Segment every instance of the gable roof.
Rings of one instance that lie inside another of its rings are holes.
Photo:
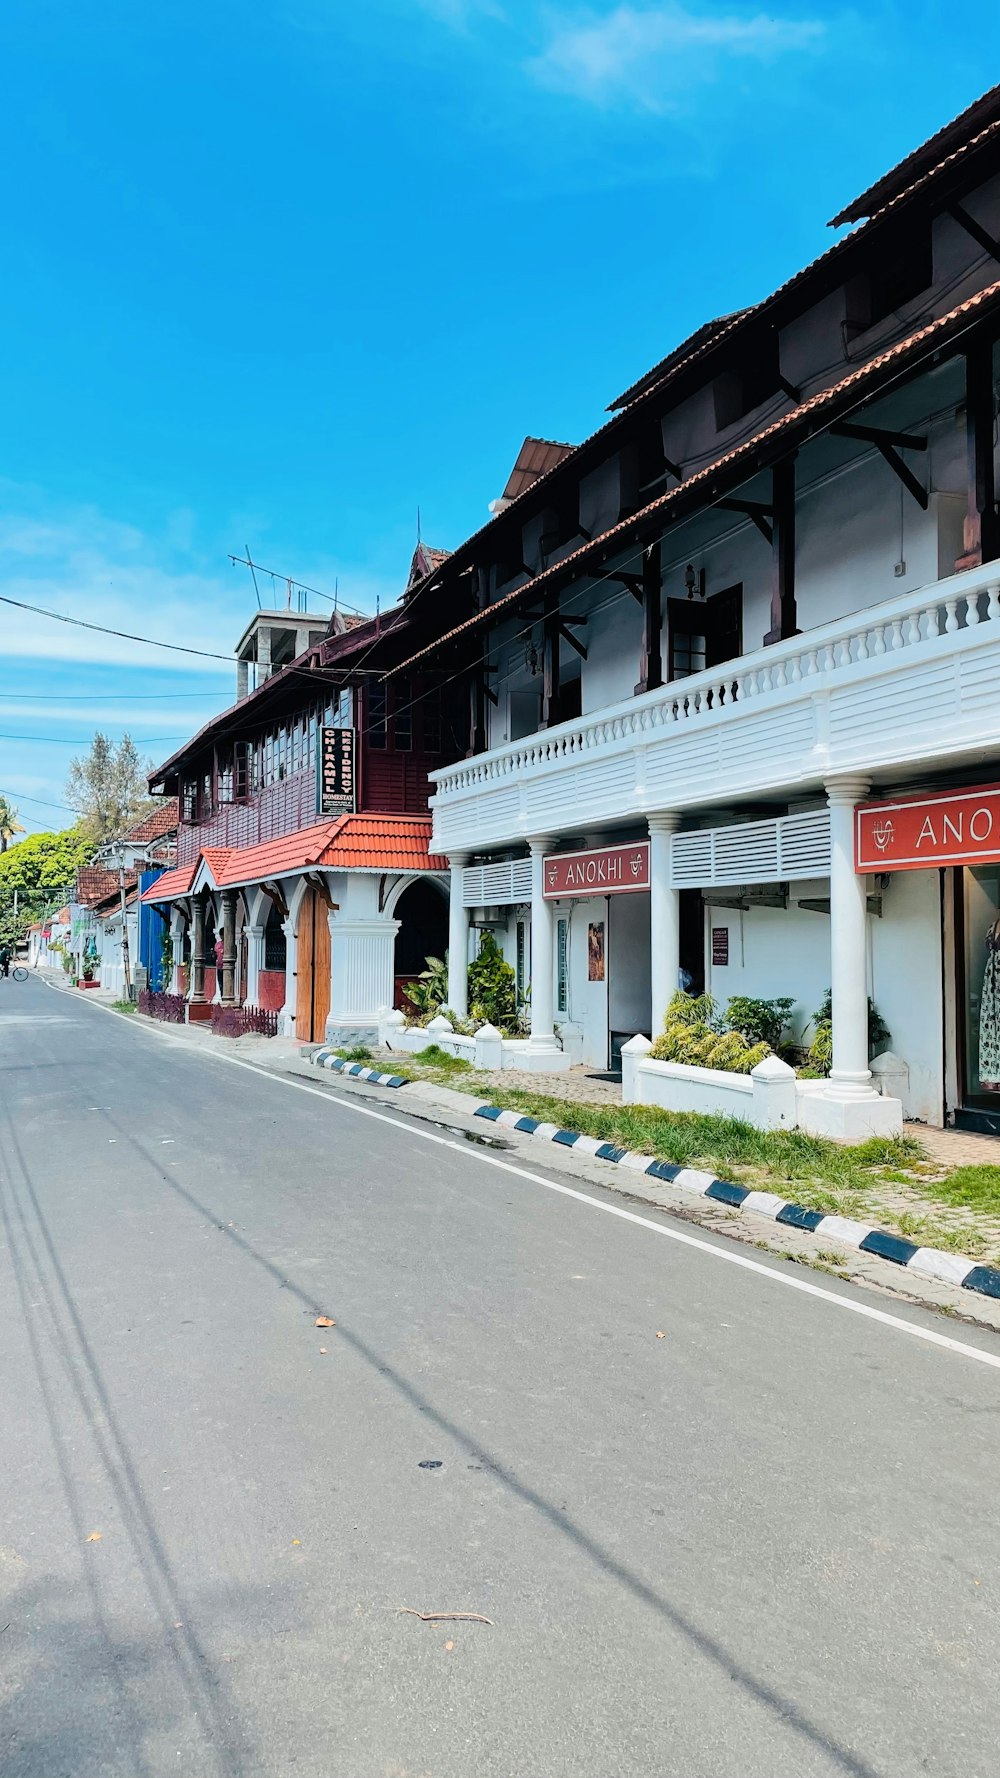
[[[873,216],[925,174],[945,161],[954,151],[963,147],[989,124],[1000,118],[1000,84],[990,89],[886,173],[832,218],[828,226],[833,227]]]
[[[197,886],[235,888],[275,880],[314,869],[378,872],[444,871],[448,861],[430,853],[431,816],[347,814],[250,847],[238,848],[213,847],[203,849],[196,862],[164,875],[148,888],[142,899],[149,904],[186,896]]]
[[[118,890],[119,884],[118,873],[99,866],[85,866],[78,869],[75,887],[75,900],[80,905],[90,907],[96,906]]]
[[[925,357],[965,330],[966,323],[975,316],[1000,310],[1000,279],[876,356],[827,389],[821,390],[650,503],[482,609],[383,675],[387,679],[408,668],[458,635],[497,621],[526,596],[535,599],[539,588],[575,566],[581,574],[593,560],[593,572],[599,576],[601,564],[652,518],[683,515],[686,508],[693,510],[719,496],[722,490],[711,487],[717,477],[725,488],[737,487],[773,459],[762,450],[777,442],[789,449],[794,438],[800,442],[852,411],[868,393],[874,393],[910,360]]]
[[[529,435],[524,439],[503,491],[502,499],[509,501],[514,501],[545,474],[567,458],[576,449],[573,445],[542,439]]]

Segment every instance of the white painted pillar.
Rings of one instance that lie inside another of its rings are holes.
[[[247,940],[247,980],[245,986],[245,1003],[249,1006],[257,1006],[259,1002],[259,978],[263,963],[264,926],[260,924],[248,924],[244,929]]]
[[[329,915],[331,942],[331,999],[327,1025],[327,1042],[339,1044],[378,1044],[379,1009],[391,1005],[393,1000],[395,939],[401,923],[385,916],[369,918],[351,918],[342,911]]]
[[[544,898],[544,859],[554,843],[549,836],[534,836],[529,841],[532,868],[530,1045],[534,1049],[545,1051],[559,1051],[554,1034],[554,905]]]
[[[854,870],[854,807],[868,792],[870,784],[862,777],[846,777],[826,783],[830,811],[831,845],[830,883],[832,1020],[833,1063],[829,1085],[839,1093],[862,1094],[872,1091],[868,1052],[867,937],[866,878]]]
[[[283,1036],[294,1036],[297,1007],[297,939],[295,920],[290,917],[283,922],[282,928],[286,942],[285,999],[281,1017],[280,1026]]]
[[[183,992],[184,936],[186,928],[186,924],[179,909],[173,908],[170,914],[170,928],[173,950],[173,965],[170,979],[163,984],[165,991],[178,996]]]
[[[650,945],[651,967],[651,1035],[654,1040],[663,1030],[667,1007],[679,984],[680,954],[680,894],[670,883],[672,835],[680,821],[679,811],[651,814],[648,819],[650,841]]]
[[[465,1019],[468,1014],[468,953],[469,911],[463,902],[463,873],[468,854],[452,852],[449,856],[450,878],[448,960],[448,1007],[458,1018]]]

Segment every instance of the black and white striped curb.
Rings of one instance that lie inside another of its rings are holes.
[[[738,1210],[758,1213],[777,1223],[826,1237],[849,1247],[891,1261],[916,1274],[1000,1299],[1000,1269],[978,1264],[963,1256],[920,1246],[894,1234],[857,1220],[807,1209],[772,1193],[756,1190],[718,1179],[706,1171],[678,1166],[511,1111],[480,1103],[473,1114],[491,1121],[657,1179]]]
[[[1000,1269],[975,1263],[967,1257],[917,1245],[902,1237],[857,1220],[810,1210],[771,1193],[740,1186],[698,1169],[678,1166],[532,1117],[469,1098],[473,1115],[656,1179],[737,1210],[760,1214],[776,1223],[819,1235],[901,1266],[915,1274],[1000,1300]],[[409,1084],[407,1078],[348,1061],[322,1048],[312,1056],[313,1064],[383,1086],[400,1087]]]
[[[311,1059],[314,1065],[330,1070],[339,1072],[380,1085],[398,1088],[407,1084],[407,1077],[388,1073],[359,1063],[352,1063],[324,1048],[314,1053]]]

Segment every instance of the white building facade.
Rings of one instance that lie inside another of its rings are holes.
[[[435,660],[465,669],[470,685],[470,757],[434,775],[432,848],[451,862],[451,1007],[464,1012],[464,965],[477,924],[497,933],[529,1005],[534,1066],[612,1068],[634,1035],[656,1036],[679,982],[724,1004],[734,996],[792,999],[790,1037],[806,1042],[827,991],[832,991],[833,1065],[828,1080],[798,1083],[779,1120],[846,1138],[895,1131],[903,1117],[1000,1129],[1000,1082],[989,1079],[995,1039],[1000,1077],[1000,997],[991,976],[1000,952],[1000,816],[945,848],[928,842],[904,863],[894,840],[914,796],[932,800],[931,823],[956,822],[1000,773],[1000,532],[996,496],[997,337],[1000,332],[1000,138],[987,129],[937,161],[932,142],[891,175],[868,222],[766,302],[701,332],[619,401],[616,417],[452,555],[427,586],[442,601],[452,589],[454,627],[398,670]],[[624,1074],[645,1070],[636,1096],[692,1104],[632,1053]],[[874,803],[894,810],[859,818],[891,839],[859,852],[857,810]],[[872,1068],[868,1000],[890,1030],[888,1049]]]

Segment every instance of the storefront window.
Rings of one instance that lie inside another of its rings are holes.
[[[965,1048],[966,1096],[1000,1104],[1000,863],[964,869],[965,989]]]

